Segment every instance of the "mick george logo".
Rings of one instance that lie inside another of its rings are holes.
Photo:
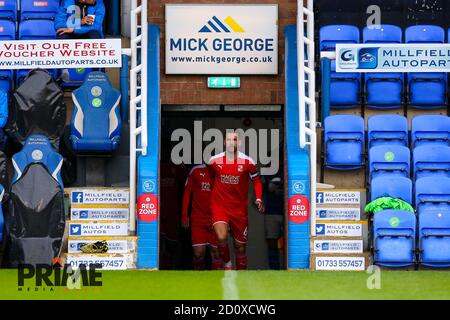
[[[199,31],[199,33],[210,32],[224,32],[229,33],[233,31],[238,33],[242,33],[246,31],[230,16],[226,17],[223,21],[219,20],[216,16],[213,16]]]

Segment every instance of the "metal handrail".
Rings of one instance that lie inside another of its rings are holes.
[[[316,115],[315,84],[315,66],[314,43],[314,0],[307,0],[307,6],[305,9],[303,0],[299,0],[297,5],[298,9],[297,22],[297,56],[299,107],[299,145],[302,149],[309,146],[310,164],[310,187],[311,233],[312,237],[316,235],[316,218],[315,214],[316,210],[316,201],[317,179],[316,175],[317,161]],[[305,59],[305,47],[307,51],[308,59]],[[305,33],[305,23],[306,25],[306,36]],[[305,87],[307,84],[307,91]]]
[[[137,156],[138,152],[145,156],[147,153],[148,140],[147,123],[147,90],[140,90],[147,85],[148,76],[147,72],[148,54],[147,50],[148,46],[147,2],[148,1],[142,0],[138,6],[138,0],[131,0],[131,42],[131,61],[130,84],[130,159],[130,178],[129,182],[130,202],[130,216],[129,227],[130,231],[134,232],[136,228],[136,216],[137,170]],[[140,139],[140,147],[137,149],[137,142],[138,136]],[[138,85],[138,78],[140,74],[140,85]],[[138,117],[141,121],[138,127]],[[137,23],[140,19],[140,24]],[[140,56],[140,61],[137,60]]]

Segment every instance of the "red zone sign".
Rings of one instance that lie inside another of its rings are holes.
[[[288,217],[291,222],[296,224],[300,224],[304,223],[309,220],[310,210],[310,206],[309,201],[307,197],[303,195],[294,195],[289,198],[288,203]]]
[[[149,193],[144,193],[138,197],[136,211],[137,209],[137,216],[140,221],[147,222],[152,222],[158,219],[158,198],[156,195]]]

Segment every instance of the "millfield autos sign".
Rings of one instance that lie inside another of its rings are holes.
[[[166,74],[270,74],[278,74],[278,5],[166,5],[166,70]]]
[[[450,44],[353,44],[336,44],[336,72],[348,72],[352,71],[365,72],[450,72]]]
[[[121,39],[93,39],[91,40],[46,40],[0,41],[0,69],[32,69],[37,68],[50,69],[73,68],[121,68]]]

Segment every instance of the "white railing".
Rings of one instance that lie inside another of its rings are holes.
[[[311,235],[316,236],[316,183],[317,179],[316,175],[317,163],[316,115],[315,84],[314,28],[314,12],[313,10],[314,0],[307,0],[307,7],[304,7],[304,0],[298,0],[297,31],[297,54],[298,76],[299,110],[299,144],[301,149],[309,146],[310,160],[310,196]],[[305,49],[307,54],[307,60],[305,57]],[[305,25],[306,27],[306,35],[305,32]]]
[[[130,231],[135,231],[136,213],[136,191],[137,181],[136,177],[137,163],[137,154],[141,152],[142,156],[147,154],[148,135],[147,134],[147,90],[146,86],[148,77],[147,72],[147,65],[148,61],[147,57],[148,39],[147,8],[147,0],[131,0],[131,13],[130,17],[131,23],[131,59],[130,82],[130,107],[129,109],[130,115],[130,184],[129,188],[130,194]],[[140,145],[137,149],[137,142],[138,136],[140,139]],[[138,119],[141,120],[138,126]]]

